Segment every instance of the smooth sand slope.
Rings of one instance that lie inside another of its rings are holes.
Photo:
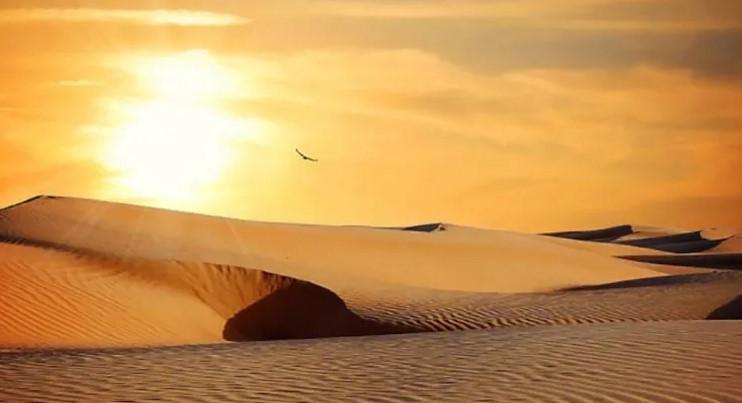
[[[521,328],[498,331],[449,332],[351,338],[194,346],[151,349],[52,351],[0,354],[0,378],[12,388],[0,387],[0,401],[24,402],[37,401],[163,401],[174,402],[217,401],[221,402],[356,401],[378,402],[443,401],[511,402],[515,401],[566,402],[737,402],[742,394],[742,321],[667,322],[607,324]]]
[[[42,197],[0,212],[0,236],[38,244],[111,254],[115,256],[214,263],[261,269],[326,285],[333,285],[346,279],[375,281],[426,288],[469,291],[510,292],[549,291],[567,287],[654,276],[658,273],[622,261],[567,247],[546,237],[502,231],[492,231],[453,227],[448,230],[431,233],[358,227],[336,227],[261,223],[191,214],[134,206],[77,199]]]

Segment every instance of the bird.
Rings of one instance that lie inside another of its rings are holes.
[[[296,152],[303,160],[313,162],[318,162],[318,159],[313,158],[308,156],[302,152],[297,148],[298,149],[295,149]]]

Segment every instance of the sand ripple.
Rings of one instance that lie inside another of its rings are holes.
[[[14,387],[0,389],[0,401],[28,402],[40,399],[59,401],[210,401],[233,402],[256,401],[361,401],[378,402],[429,401],[680,402],[739,402],[742,392],[742,321],[715,321],[693,322],[678,321],[661,323],[584,325],[561,327],[543,327],[494,331],[453,332],[315,340],[191,346],[167,348],[113,350],[50,351],[0,354],[0,379]]]

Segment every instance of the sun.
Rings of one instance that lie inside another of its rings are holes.
[[[174,207],[196,203],[204,189],[221,179],[225,171],[234,161],[236,144],[239,140],[254,139],[262,133],[257,120],[236,117],[219,109],[219,101],[229,97],[237,88],[233,75],[208,53],[203,51],[194,51],[163,57],[141,60],[135,64],[134,72],[138,81],[151,96],[134,102],[116,102],[117,115],[122,123],[111,131],[105,154],[105,164],[116,173],[114,180],[116,187],[123,188],[129,196],[148,199]]]

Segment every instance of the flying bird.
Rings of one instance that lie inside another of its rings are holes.
[[[308,156],[302,152],[297,148],[296,150],[295,148],[296,153],[304,160],[312,162],[318,162],[318,159],[313,158]]]

